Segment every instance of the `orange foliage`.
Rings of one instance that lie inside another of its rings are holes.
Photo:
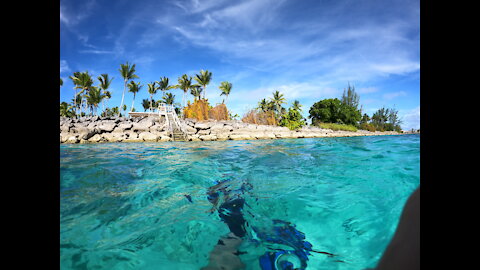
[[[263,111],[258,112],[258,111],[253,109],[249,111],[248,111],[241,120],[243,122],[252,124],[267,125],[277,125],[275,118],[274,112],[272,111],[263,112]]]
[[[208,120],[209,113],[210,107],[207,101],[203,100],[194,100],[196,101],[192,104],[188,103],[187,107],[184,108],[184,114],[185,118],[193,118],[199,120],[199,121]]]
[[[225,104],[219,104],[210,110],[208,114],[210,119],[221,120],[229,120],[228,110]]]

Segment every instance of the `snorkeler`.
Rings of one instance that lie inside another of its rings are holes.
[[[211,213],[215,210],[220,199],[220,192],[223,193],[223,198],[224,202],[217,209],[221,220],[226,223],[230,230],[230,232],[227,236],[220,238],[210,254],[209,265],[205,267],[201,268],[201,270],[213,270],[218,269],[233,270],[245,268],[245,264],[243,264],[238,256],[242,253],[237,250],[237,247],[241,244],[246,233],[245,226],[245,220],[242,212],[245,201],[239,194],[239,192],[244,192],[249,186],[249,184],[244,183],[240,189],[235,192],[228,189],[227,180],[225,180],[209,188],[207,194],[207,198],[213,206],[209,213]]]
[[[207,197],[209,201],[213,206],[209,213],[211,213],[217,209],[220,219],[229,226],[230,232],[227,236],[220,239],[210,254],[209,265],[200,269],[205,270],[223,269],[228,270],[243,269],[245,266],[237,255],[243,254],[237,248],[242,242],[246,234],[245,226],[246,222],[243,215],[243,208],[246,203],[242,195],[252,189],[252,185],[248,182],[244,182],[239,189],[233,190],[229,189],[229,180],[224,180],[209,188],[207,192]],[[256,237],[251,241],[258,244],[261,242],[266,243],[287,245],[293,248],[293,250],[285,250],[272,248],[273,252],[267,252],[259,258],[259,263],[262,270],[304,270],[307,266],[308,255],[312,252],[322,253],[331,257],[336,255],[330,253],[312,250],[312,246],[309,242],[305,241],[305,235],[301,232],[295,229],[295,226],[288,222],[280,220],[273,220],[272,227],[267,230],[251,226]],[[217,208],[222,193],[223,195],[223,203]]]

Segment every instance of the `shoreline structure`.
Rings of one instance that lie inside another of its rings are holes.
[[[121,117],[104,117],[94,116],[92,117],[83,117],[76,119],[60,117],[60,143],[91,143],[114,142],[152,142],[173,141],[172,134],[169,134],[167,125],[164,117],[137,117],[133,118]],[[258,125],[245,123],[238,120],[224,120],[218,121],[214,120],[202,121],[188,119],[180,119],[180,123],[184,126],[188,136],[187,141],[209,141],[242,140],[273,139],[296,138],[339,137],[391,135],[413,134],[408,132],[400,133],[394,131],[378,132],[380,131],[372,132],[364,130],[359,130],[355,132],[347,131],[336,131],[309,126],[296,130],[292,131],[285,127],[264,125]]]

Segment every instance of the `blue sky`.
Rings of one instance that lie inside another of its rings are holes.
[[[136,111],[143,111],[141,100],[149,97],[146,84],[167,76],[173,84],[184,73],[193,76],[203,68],[213,72],[212,81],[207,87],[207,97],[212,105],[223,102],[218,87],[223,80],[234,84],[227,105],[231,111],[241,116],[249,109],[254,108],[261,99],[271,97],[274,90],[283,92],[289,107],[296,98],[303,106],[304,116],[308,116],[308,110],[313,103],[326,98],[340,98],[348,84],[355,86],[364,112],[370,115],[382,106],[397,108],[403,122],[402,129],[420,128],[420,13],[419,0],[377,0],[257,0],[237,1],[217,0],[116,1],[88,0],[84,1],[60,0],[60,76],[65,83],[60,89],[60,100],[70,102],[74,96],[73,84],[68,77],[75,71],[88,71],[96,77],[105,72],[114,77],[110,90],[113,96],[108,103],[110,107],[119,106],[123,89],[123,81],[118,70],[121,64],[127,62],[136,63],[138,80],[144,85],[135,100]],[[182,90],[172,90],[178,103],[182,101]],[[125,103],[130,107],[133,94],[126,92]]]

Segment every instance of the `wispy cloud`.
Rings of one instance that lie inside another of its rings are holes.
[[[403,91],[398,91],[396,92],[386,93],[382,95],[383,98],[388,101],[389,100],[390,100],[394,99],[398,97],[405,96],[407,95],[407,92]]]
[[[240,109],[270,95],[275,90],[282,92],[289,102],[298,99],[307,107],[319,99],[339,97],[349,82],[356,87],[366,110],[386,104],[401,102],[416,96],[411,89],[400,86],[391,87],[384,83],[392,78],[402,78],[419,73],[419,0],[355,1],[325,1],[307,0],[297,1],[275,0],[167,0],[161,2],[146,0],[136,3],[121,1],[108,6],[103,2],[92,0],[83,2],[63,0],[60,7],[61,28],[66,30],[63,38],[73,38],[67,53],[65,48],[62,52],[76,56],[78,61],[61,55],[62,59],[68,60],[76,68],[82,66],[103,71],[110,61],[115,68],[120,62],[127,61],[136,63],[142,80],[154,80],[161,76],[171,76],[171,80],[184,73],[192,74],[203,68],[212,71],[214,76],[207,92],[210,101],[221,102],[217,87],[222,80],[233,82],[234,90],[229,98],[229,107]],[[91,62],[77,63],[91,55],[99,59],[99,66]],[[403,91],[389,92],[385,90],[399,88]],[[96,24],[98,18],[107,25]],[[105,17],[97,17],[101,12]]]
[[[71,70],[66,60],[60,60],[60,73],[70,72]]]
[[[403,123],[401,125],[402,129],[404,130],[419,129],[420,129],[420,106],[419,106],[415,108],[414,109],[403,112],[403,113],[400,118],[401,119]],[[399,116],[401,112],[403,111],[399,111]]]
[[[115,51],[99,50],[81,50],[78,52],[82,53],[99,54],[115,54]]]
[[[160,19],[170,23],[166,26],[178,33],[187,43],[208,48],[223,54],[228,58],[250,60],[251,67],[259,70],[282,71],[294,68],[299,74],[312,73],[321,74],[325,77],[358,80],[368,80],[379,76],[408,73],[419,70],[419,62],[417,41],[409,39],[408,35],[416,23],[393,20],[380,24],[370,23],[355,25],[341,24],[345,17],[335,18],[326,12],[319,14],[314,21],[307,19],[296,22],[292,25],[279,21],[285,11],[284,1],[239,1],[231,5],[212,5],[201,15],[184,20],[182,14],[177,14],[173,17]],[[303,28],[307,31],[291,31]],[[345,7],[344,14],[350,14]]]
[[[67,26],[73,26],[78,24],[86,19],[90,16],[97,6],[96,0],[90,0],[86,1],[73,2],[71,0],[67,5],[64,1],[60,3],[60,21]]]

